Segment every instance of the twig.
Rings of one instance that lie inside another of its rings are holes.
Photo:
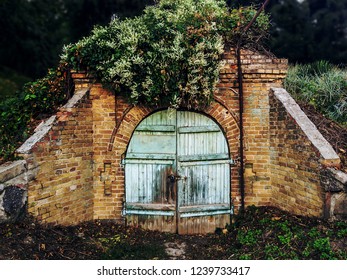
[[[243,34],[245,34],[252,25],[257,18],[260,14],[265,8],[269,1],[270,0],[265,0],[265,1],[261,7],[257,12],[250,22],[248,24],[243,31]]]

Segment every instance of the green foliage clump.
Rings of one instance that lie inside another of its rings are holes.
[[[331,64],[325,61],[317,61],[319,62],[304,65],[298,64],[290,67],[287,76],[285,80],[284,85],[288,92],[295,98],[313,105],[320,112],[333,120],[338,122],[341,124],[347,124],[347,71]]]
[[[14,153],[16,149],[29,135],[30,131],[30,122],[34,119],[39,119],[54,112],[57,108],[65,100],[69,91],[68,88],[68,84],[67,69],[62,65],[55,70],[49,70],[47,75],[45,77],[34,82],[30,82],[25,84],[21,92],[18,92],[17,96],[6,100],[0,103],[0,162],[6,160],[14,159]]]
[[[240,230],[237,235],[237,241],[242,245],[250,246],[254,246],[258,241],[258,240],[261,235],[261,230],[254,230],[242,231]]]
[[[93,73],[103,84],[116,92],[125,95],[133,105],[138,103],[154,106],[163,106],[196,108],[203,107],[209,104],[218,79],[221,66],[221,56],[224,51],[225,43],[234,44],[242,37],[243,44],[258,43],[259,39],[265,36],[269,23],[268,15],[261,14],[246,35],[241,32],[251,20],[257,11],[250,7],[229,11],[224,0],[161,0],[154,6],[147,7],[142,16],[121,20],[117,18],[104,27],[96,27],[90,36],[66,47],[61,57],[61,63],[57,70],[51,71],[43,78],[31,83],[26,84],[18,96],[0,103],[0,132],[2,136],[0,142],[0,161],[11,159],[15,150],[29,135],[29,122],[41,115],[52,113],[65,99],[68,94],[67,86],[69,82],[65,73],[71,68],[76,70],[83,69]]]
[[[222,242],[230,241],[226,254],[233,256],[233,259],[243,259],[247,257],[251,259],[347,259],[347,253],[345,245],[347,234],[347,222],[333,222],[331,223],[317,219],[290,215],[275,208],[248,206],[244,212],[235,216],[233,224],[229,227],[229,236],[223,236]]]
[[[243,30],[257,12],[252,7],[236,9],[229,11],[224,0],[161,0],[154,6],[147,7],[142,16],[131,19],[120,20],[116,18],[106,27],[96,27],[90,36],[66,47],[61,59],[75,69],[86,69],[96,75],[104,85],[125,96],[134,104],[141,103],[146,105],[196,108],[208,105],[212,97],[222,64],[221,56],[224,51],[225,42],[235,43],[240,37]],[[254,42],[265,35],[269,22],[268,16],[261,14],[244,39],[244,43]]]

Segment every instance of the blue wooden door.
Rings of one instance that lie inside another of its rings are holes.
[[[129,144],[125,159],[125,184],[126,188],[125,211],[126,217],[129,224],[138,225],[150,229],[174,232],[185,234],[213,232],[216,227],[223,227],[230,222],[230,160],[227,143],[224,135],[218,125],[211,119],[204,115],[187,111],[165,110],[153,114],[142,121],[136,129]]]
[[[185,111],[177,111],[177,172],[179,176],[177,183],[178,197],[177,209],[178,215],[178,231],[181,233],[204,233],[214,231],[216,227],[224,227],[226,223],[230,223],[230,160],[228,148],[225,137],[220,128],[213,120],[204,115],[193,112]]]

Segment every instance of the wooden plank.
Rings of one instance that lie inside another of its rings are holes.
[[[129,162],[130,163],[132,162],[129,160],[136,160],[134,159],[141,160],[156,160],[154,161],[159,163],[157,164],[162,164],[158,161],[163,160],[171,160],[172,163],[176,158],[176,156],[175,154],[165,153],[127,153],[125,160],[125,163]]]
[[[178,129],[178,133],[182,134],[189,133],[208,133],[217,132],[221,132],[221,129],[216,125],[208,125],[204,126],[197,126],[179,127]]]
[[[180,166],[184,167],[195,166],[200,166],[207,165],[211,166],[213,165],[217,165],[221,166],[222,165],[226,165],[228,169],[230,165],[231,166],[234,166],[234,161],[231,159],[224,159],[220,160],[213,160],[207,161],[209,160],[197,161],[187,161],[179,162]]]
[[[184,166],[179,169],[179,174],[183,179],[178,181],[179,193],[179,199],[178,203],[179,207],[186,206],[208,205],[215,204],[230,204],[230,169],[227,164],[223,166],[215,165],[199,165],[195,166]]]
[[[139,215],[156,216],[175,216],[175,211],[170,211],[152,210],[144,210],[128,209],[130,210],[126,210],[126,215]]]
[[[149,210],[168,211],[175,211],[176,207],[175,208],[175,204],[160,204],[150,203],[146,204],[136,203],[126,203],[126,209],[129,210],[131,209],[136,210]]]
[[[226,214],[230,214],[230,209],[226,209],[224,210],[214,210],[210,211],[206,210],[198,212],[196,211],[192,212],[188,212],[182,213],[179,215],[183,218],[194,217],[214,216],[217,216]]]
[[[174,132],[176,131],[176,127],[173,125],[139,125],[136,129],[136,131],[143,132]]]
[[[129,144],[127,153],[154,154],[158,153],[169,154],[176,154],[176,133],[161,135],[156,134],[148,135],[149,134],[134,133]]]
[[[146,165],[146,164],[153,165],[172,165],[174,164],[174,160],[156,159],[125,159],[122,164],[124,165],[135,164],[133,165],[137,164]]]
[[[172,186],[168,184],[168,175],[172,169],[171,165],[157,164],[127,164],[125,167],[126,175],[125,173],[126,191],[126,203],[139,203],[143,204],[150,203],[166,203],[170,197],[167,197],[167,190]]]
[[[126,219],[127,225],[136,227],[140,227],[144,229],[151,230],[158,230],[164,232],[176,233],[176,224],[175,222],[176,218],[172,216],[159,216],[137,215],[130,215],[132,216],[127,216]]]
[[[179,208],[179,212],[181,213],[194,212],[209,211],[226,210],[230,210],[230,205],[228,204],[204,204],[206,205],[202,205],[184,206]]]
[[[229,160],[229,155],[226,153],[223,153],[219,154],[202,154],[188,155],[184,155],[178,156],[178,161],[181,162],[201,161],[209,161],[220,160],[224,159]]]
[[[203,234],[214,233],[217,227],[218,228],[225,228],[226,224],[230,224],[230,215],[226,214],[223,215],[211,216],[196,217],[180,218],[179,220],[179,224],[178,233],[181,234]]]

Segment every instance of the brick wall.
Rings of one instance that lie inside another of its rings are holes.
[[[38,171],[34,179],[28,183],[28,211],[42,221],[51,223],[72,224],[82,221],[91,220],[93,217],[93,176],[92,171],[93,137],[91,104],[88,90],[83,90],[76,93],[66,106],[59,111],[51,120],[49,124],[40,128],[18,151],[25,159],[29,167],[34,166],[38,167]]]
[[[35,178],[28,183],[28,211],[43,221],[56,223],[71,224],[93,219],[111,219],[122,220],[125,187],[124,170],[121,163],[134,130],[141,121],[155,111],[163,108],[150,108],[128,104],[124,98],[105,89],[85,73],[73,73],[76,86],[75,94],[66,106],[39,128],[36,134],[18,151],[23,156],[29,169],[36,169]],[[321,216],[326,198],[319,177],[322,166],[333,165],[337,162],[323,156],[294,119],[280,100],[270,91],[270,87],[280,87],[286,72],[288,61],[274,58],[244,49],[241,53],[243,81],[244,109],[243,113],[244,149],[245,205],[274,205],[293,212]],[[222,56],[225,64],[220,73],[220,79],[211,105],[202,112],[215,120],[222,128],[228,143],[231,158],[235,160],[236,165],[231,167],[231,196],[236,212],[241,204],[240,188],[239,184],[240,138],[239,86],[237,76],[237,63],[235,52],[232,48]]]
[[[94,181],[94,219],[121,219],[121,214],[123,202],[124,188],[119,188],[120,182],[124,181],[123,169],[121,167],[121,155],[125,152],[125,147],[121,151],[112,149],[113,141],[116,141],[117,145],[123,147],[130,138],[131,133],[128,137],[125,132],[119,136],[115,135],[115,131],[118,126],[118,120],[129,105],[123,102],[121,98],[116,98],[114,94],[102,88],[101,84],[94,84],[91,88],[91,96],[93,116],[94,140],[93,152],[94,154],[94,169],[93,173]]]
[[[244,155],[245,169],[244,173],[245,179],[245,205],[269,205],[272,193],[271,181],[270,158],[269,148],[270,144],[269,123],[269,113],[270,109],[269,98],[269,88],[276,86],[281,86],[282,82],[287,70],[287,60],[273,58],[254,52],[247,50],[241,50],[241,59],[243,78],[243,88],[244,110],[243,114],[244,142]],[[237,82],[233,84],[231,81],[237,81],[237,63],[234,49],[225,54],[226,64],[226,69],[221,72],[221,81],[225,81],[225,87],[230,86],[232,90],[229,95],[233,95],[233,100],[228,104],[229,108],[239,116],[238,104],[238,86]],[[240,195],[236,192],[234,199],[239,202],[236,206],[240,206]]]
[[[95,198],[94,203],[94,218],[115,219],[122,219],[121,212],[124,200],[124,170],[121,166],[121,159],[125,152],[134,130],[139,123],[152,112],[162,108],[149,108],[127,104],[123,98],[106,91],[99,84],[94,84],[91,89],[91,97],[93,106],[94,126],[94,160],[95,164],[94,181]],[[242,58],[244,81],[244,91],[245,103],[244,118],[246,175],[246,205],[269,205],[271,196],[269,136],[269,102],[268,93],[271,86],[279,86],[286,72],[287,66],[287,60],[274,59],[249,51],[242,51]],[[214,102],[202,112],[208,115],[220,124],[228,142],[231,158],[237,161],[240,156],[239,107],[238,98],[237,63],[234,50],[224,53],[225,66],[221,71]],[[239,167],[234,165],[231,169],[231,179],[232,199],[236,212],[240,206],[241,202],[239,182]]]
[[[125,153],[133,132],[136,127],[143,119],[156,110],[166,108],[152,108],[130,105],[121,97],[103,88],[86,73],[72,73],[77,92],[67,106],[60,111],[47,129],[42,132],[44,138],[37,140],[27,149],[27,153],[22,151],[28,163],[39,167],[39,172],[34,181],[30,182],[28,189],[28,199],[29,211],[43,221],[67,224],[92,219],[114,219],[121,220],[124,200],[124,170],[121,164],[122,157]],[[244,87],[244,158],[246,165],[245,175],[246,179],[246,205],[269,205],[272,192],[270,170],[269,100],[268,93],[271,86],[279,86],[286,72],[287,61],[271,58],[244,49],[241,53]],[[228,142],[231,157],[237,162],[240,156],[239,102],[237,76],[237,63],[234,49],[232,49],[223,55],[225,65],[220,74],[220,81],[216,89],[214,102],[202,112],[214,119],[221,127]],[[231,167],[231,194],[236,213],[240,205],[239,165]],[[77,93],[87,87],[90,89],[83,95]]]
[[[281,89],[273,89],[270,95],[270,154],[271,164],[272,190],[271,204],[278,207],[296,214],[323,217],[325,205],[325,186],[321,180],[321,172],[329,166],[339,166],[339,158],[330,145],[323,137],[285,90]]]

